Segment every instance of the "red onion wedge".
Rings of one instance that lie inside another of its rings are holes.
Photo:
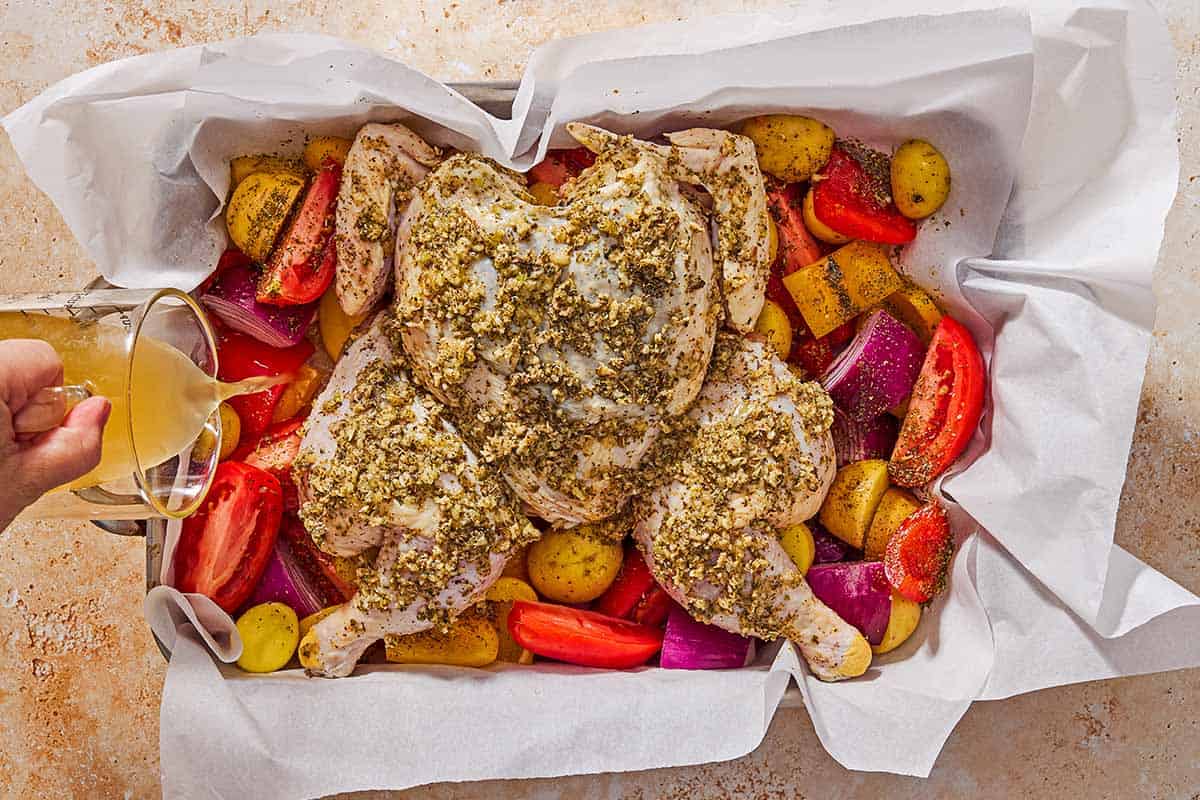
[[[925,347],[914,332],[880,308],[872,312],[849,346],[833,362],[819,380],[837,404],[852,419],[862,421],[874,419],[902,401],[911,391],[924,359]]]
[[[317,303],[286,307],[263,304],[256,301],[257,277],[252,266],[238,264],[229,267],[216,276],[212,283],[201,297],[201,302],[230,327],[273,347],[290,347],[304,338],[316,312]]]
[[[325,607],[324,598],[312,579],[299,564],[286,540],[281,536],[277,541],[270,560],[256,589],[246,606],[253,606],[268,602],[280,602],[290,607],[302,618],[315,613]]]
[[[891,612],[892,592],[886,577],[882,562],[859,562],[813,565],[805,576],[815,596],[848,623],[859,629],[873,646],[880,643],[887,628]]]
[[[753,640],[695,620],[679,604],[674,604],[668,617],[660,657],[660,666],[667,669],[731,669],[744,667],[754,659],[754,644]]]
[[[814,564],[832,563],[850,560],[855,560],[858,552],[847,543],[830,534],[830,533],[814,519],[805,523],[810,530],[814,540]]]
[[[862,422],[853,419],[835,405],[834,410],[834,419],[831,431],[834,443],[837,465],[839,469],[847,464],[868,459],[889,458],[898,436],[899,421],[888,413]]]

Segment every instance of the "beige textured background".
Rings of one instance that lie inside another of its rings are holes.
[[[780,711],[764,743],[754,754],[728,764],[570,779],[433,786],[401,793],[364,793],[355,798],[592,798],[857,798],[1044,797],[1069,793],[1088,798],[1200,798],[1200,669],[1054,689],[1003,702],[976,704],[959,725],[929,781],[845,772],[823,753],[803,711]],[[164,666],[141,619],[142,542],[121,540],[86,526],[24,523],[0,534],[0,797],[157,798],[157,716]],[[550,38],[621,25],[663,20],[772,3],[664,0],[477,2],[414,2],[410,0],[341,0],[337,3],[198,0],[51,2],[0,0],[0,113],[6,113],[61,77],[105,61],[158,49],[266,31],[319,31],[361,41],[448,81],[516,78],[532,48]],[[1190,249],[1200,235],[1200,2],[1168,0],[1164,8],[1178,53],[1182,177],[1155,280],[1160,306],[1118,524],[1118,541],[1188,588],[1200,592],[1200,267]],[[0,133],[0,291],[70,289],[90,281],[95,271],[51,204],[26,179],[6,138]],[[521,735],[521,710],[515,708],[512,735]]]

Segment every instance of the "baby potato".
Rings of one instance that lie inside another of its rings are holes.
[[[527,564],[527,557],[529,549],[529,545],[525,545],[510,556],[501,573],[502,577],[507,577],[516,578],[526,583],[529,583],[529,574]]]
[[[222,430],[219,455],[219,460],[224,461],[236,450],[240,441],[241,426],[240,418],[235,410],[228,403],[222,402],[219,407]]]
[[[270,602],[251,607],[238,618],[236,625],[243,644],[243,651],[236,664],[245,671],[255,673],[273,672],[284,667],[296,651],[299,640],[299,623],[295,611],[284,603]]]
[[[921,605],[893,591],[891,611],[888,624],[882,639],[878,645],[873,645],[871,649],[876,654],[882,654],[893,650],[907,640],[915,630],[920,620],[921,614]]]
[[[311,138],[306,142],[302,156],[304,164],[314,172],[320,170],[325,159],[329,158],[338,164],[344,164],[353,141],[342,137],[330,136],[316,136]]]
[[[948,196],[951,185],[950,169],[944,156],[929,142],[914,139],[903,143],[892,157],[891,168],[892,194],[897,207],[904,216],[913,219],[928,217],[942,207]]]
[[[828,244],[839,245],[852,241],[850,237],[838,233],[823,223],[815,216],[813,193],[811,187],[806,194],[802,206],[802,216],[805,226],[812,235],[817,239]]]
[[[778,256],[779,242],[777,226],[772,216],[768,213],[767,217],[768,231],[768,264],[774,264]]]
[[[870,525],[864,544],[864,556],[866,560],[878,561],[883,559],[887,543],[902,521],[922,506],[907,490],[894,487],[884,492]]]
[[[796,565],[802,575],[806,574],[815,556],[815,542],[811,530],[802,522],[783,529],[779,534],[781,545]]]
[[[257,172],[283,172],[293,174],[303,178],[305,174],[304,167],[296,160],[261,154],[260,155],[240,156],[230,160],[231,188],[235,188],[248,176]]]
[[[774,350],[781,360],[786,360],[791,350],[793,334],[790,322],[783,308],[775,302],[768,299],[765,303],[755,326],[755,331],[765,337],[768,345]]]
[[[499,650],[500,639],[496,629],[488,620],[475,616],[462,616],[453,623],[448,633],[432,630],[401,636],[390,635],[385,637],[386,658],[389,662],[413,664],[439,664],[472,667],[484,667],[496,661]]]
[[[322,609],[310,615],[305,617],[299,621],[299,632],[301,637],[305,637],[313,627],[342,606],[334,605]]]
[[[838,471],[819,513],[820,521],[830,533],[854,547],[862,550],[867,533],[880,502],[889,485],[886,460],[872,459],[848,464]]]
[[[528,664],[533,662],[533,654],[517,643],[512,637],[508,629],[508,617],[515,599],[535,602],[539,599],[533,588],[522,579],[501,576],[486,592],[486,601],[491,605],[492,617],[499,634],[499,648],[497,660],[512,663]]]
[[[233,244],[254,261],[262,262],[266,260],[288,217],[290,211],[305,187],[305,180],[295,175],[282,172],[255,172],[243,180],[234,191],[225,210],[227,228]]]
[[[614,580],[623,561],[624,551],[620,542],[601,537],[587,525],[567,530],[549,530],[531,546],[528,554],[527,565],[531,582],[539,594],[548,600],[561,603],[580,603],[590,601],[600,596]]]
[[[754,117],[742,123],[741,133],[751,139],[755,145],[760,166],[763,171],[783,181],[792,182],[808,181],[828,161],[835,138],[833,130],[817,120],[802,116],[777,114]]]

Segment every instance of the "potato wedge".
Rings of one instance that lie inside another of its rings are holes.
[[[813,562],[815,555],[815,541],[810,528],[802,522],[783,529],[779,534],[780,543],[785,551],[796,565],[802,575],[807,573]]]
[[[288,218],[290,212],[305,187],[305,180],[292,174],[283,172],[255,172],[243,180],[235,190],[225,210],[227,229],[234,245],[253,260],[261,262],[266,260]]]
[[[772,300],[766,299],[755,326],[755,332],[765,337],[767,344],[771,347],[781,360],[786,360],[791,350],[793,334],[790,322],[783,308]]]
[[[496,661],[499,650],[500,639],[496,627],[487,620],[476,616],[463,616],[456,620],[447,634],[434,630],[401,636],[385,636],[386,659],[390,662],[413,664],[438,664],[473,667],[483,667]]]
[[[848,464],[838,471],[819,513],[820,521],[830,533],[854,547],[862,549],[873,518],[883,496],[889,487],[886,460],[872,459]]]
[[[309,139],[306,143],[303,151],[302,158],[305,165],[314,172],[320,170],[325,159],[328,158],[340,165],[344,164],[353,141],[342,137],[330,136],[316,136]]]
[[[876,510],[864,543],[864,556],[866,560],[878,561],[883,559],[888,541],[903,520],[922,506],[908,491],[893,486],[884,493]]]
[[[919,623],[922,610],[920,604],[892,592],[892,608],[887,627],[879,644],[871,647],[874,654],[883,654],[895,649],[908,639],[915,630]]]

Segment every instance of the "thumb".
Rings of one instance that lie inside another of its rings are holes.
[[[27,445],[20,455],[18,480],[34,497],[56,487],[81,477],[96,466],[100,461],[103,429],[111,411],[111,403],[105,397],[92,397],[79,404],[70,412],[59,426],[39,436]]]

